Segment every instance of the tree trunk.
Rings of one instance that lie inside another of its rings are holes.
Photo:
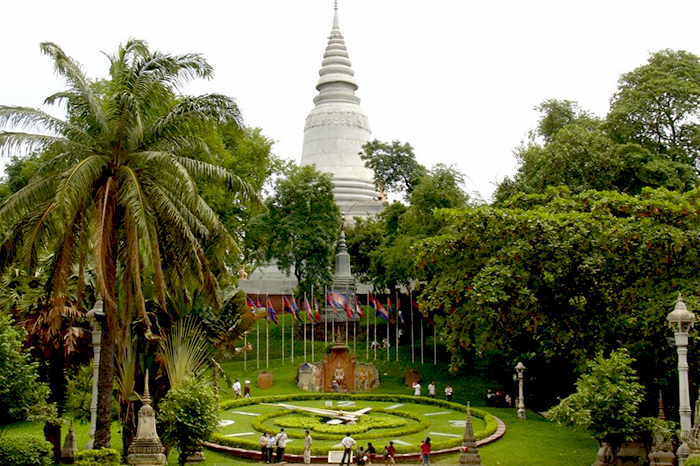
[[[112,229],[110,245],[108,246],[105,275],[105,282],[106,286],[104,304],[105,319],[102,328],[100,362],[99,366],[98,385],[97,414],[95,432],[93,444],[93,449],[109,448],[111,444],[111,432],[113,387],[116,370],[115,360],[116,356],[116,337],[119,331],[119,321],[116,303],[117,299],[116,286],[116,252],[117,236],[116,229]]]
[[[48,381],[50,392],[48,402],[55,403],[57,410],[57,414],[59,418],[63,415],[66,395],[65,362],[63,347],[51,347],[48,353]],[[56,464],[60,463],[61,455],[61,424],[56,420],[50,420],[45,422],[44,431],[46,440],[53,444],[53,459]]]

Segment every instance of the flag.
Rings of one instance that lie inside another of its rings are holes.
[[[402,311],[398,310],[398,318],[400,323],[403,324],[405,323],[404,318]]]
[[[361,306],[358,299],[357,295],[355,295],[355,313],[361,318],[365,317]]]
[[[253,302],[251,298],[247,296],[246,299],[246,306],[250,308],[250,310],[252,310],[256,309],[255,303]]]
[[[299,320],[300,316],[299,315],[299,309],[296,301],[295,296],[292,295],[292,298],[291,303],[293,312],[296,320]]]
[[[375,314],[380,317],[386,321],[390,320],[389,319],[389,314],[388,312],[381,303],[381,302],[375,299],[374,301],[375,305]]]
[[[308,314],[307,315],[309,320],[313,321],[315,316],[314,315],[309,302],[305,295],[304,297],[303,306],[304,311]]]
[[[334,314],[335,315],[337,316],[337,308],[332,296],[331,293],[326,290],[326,300],[329,305],[333,308]]]
[[[290,313],[294,316],[295,320],[298,320],[298,310],[295,311],[294,307],[292,305],[286,296],[284,296],[283,301],[283,311],[286,312]]]
[[[270,321],[270,320],[275,322],[274,323],[278,324],[278,320],[276,311],[275,311],[269,298],[267,300],[267,320]]]
[[[259,296],[256,296],[255,308],[256,307],[258,309],[263,308],[263,307],[260,301]]]
[[[313,299],[314,303],[314,312],[315,320],[318,322],[322,321],[321,320],[321,315],[319,309],[319,305],[318,301],[315,296]]]
[[[370,293],[368,293],[368,304],[376,311],[377,306],[376,301],[372,294]]]
[[[346,296],[333,290],[331,294],[332,298],[334,301],[336,306],[345,310],[348,318],[351,319],[353,318],[353,311],[349,301]]]

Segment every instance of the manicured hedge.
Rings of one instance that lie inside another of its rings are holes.
[[[85,450],[76,452],[75,457],[75,466],[121,466],[121,459],[119,453],[113,449],[100,449],[98,450]]]
[[[52,465],[53,448],[52,444],[44,439],[24,434],[20,435],[7,435],[0,437],[0,465],[25,466],[48,466]]]
[[[467,407],[458,403],[424,397],[419,397],[403,395],[353,394],[327,393],[301,393],[299,394],[281,395],[239,399],[222,402],[220,406],[222,410],[226,410],[264,403],[277,403],[291,401],[318,400],[333,400],[350,401],[361,400],[394,403],[411,403],[429,405],[446,408],[456,411],[466,413]],[[417,421],[419,424],[410,424],[401,428],[386,429],[385,435],[395,437],[409,435],[423,431],[428,427],[429,423],[420,417],[404,411],[396,410],[389,411],[376,409],[372,412],[383,412]],[[239,437],[227,437],[215,433],[210,440],[214,443],[231,447],[252,450],[260,450],[258,439],[252,440]],[[498,428],[496,418],[484,411],[472,408],[471,413],[472,417],[484,420],[486,425],[485,429],[475,432],[476,439],[481,440],[495,433]],[[281,410],[259,416],[251,423],[252,427],[260,432],[269,432],[270,428],[264,425],[265,421],[273,418],[293,414],[293,410]],[[450,439],[434,441],[432,446],[434,450],[453,448],[461,445],[462,438],[452,438]],[[339,435],[315,432],[314,438],[320,440],[327,440],[340,439]],[[293,454],[301,454],[303,449],[302,445],[288,445],[287,452]],[[371,438],[375,437],[376,433],[369,432],[353,435],[355,439]],[[397,453],[406,453],[413,452],[416,448],[397,445]],[[326,455],[326,449],[313,447],[312,455]],[[290,437],[296,437],[295,433],[289,432]],[[339,426],[341,430],[345,427]]]

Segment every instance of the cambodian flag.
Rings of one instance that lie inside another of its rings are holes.
[[[315,296],[313,299],[314,303],[314,312],[315,320],[318,322],[322,321],[321,320],[321,315],[319,309],[319,305],[318,301]]]
[[[267,320],[270,321],[270,320],[275,322],[274,323],[278,324],[278,321],[277,314],[269,298],[267,300]]]
[[[361,318],[365,317],[361,306],[358,299],[357,295],[355,295],[355,313]]]

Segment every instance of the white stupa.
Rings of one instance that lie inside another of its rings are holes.
[[[376,214],[383,208],[373,181],[373,172],[365,166],[359,155],[363,145],[369,141],[371,134],[367,117],[360,106],[360,98],[354,93],[358,88],[345,43],[339,27],[337,0],[335,1],[333,25],[319,73],[320,77],[316,86],[319,93],[314,99],[315,106],[307,116],[304,132],[304,139],[301,160],[301,165],[315,164],[318,170],[332,174],[334,186],[334,197],[342,212],[349,221],[354,217],[364,217]]]

